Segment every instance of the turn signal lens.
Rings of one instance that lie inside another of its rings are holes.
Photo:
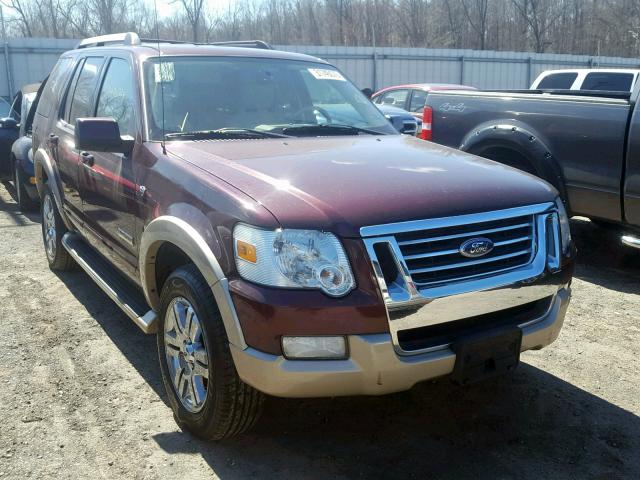
[[[236,240],[236,249],[238,258],[240,258],[251,263],[257,263],[257,258],[256,247],[249,243],[245,242],[241,240]]]

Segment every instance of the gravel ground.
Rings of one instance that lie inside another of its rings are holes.
[[[573,220],[573,228],[581,253],[573,287],[574,297],[558,342],[541,351],[524,353],[521,366],[515,374],[463,389],[443,380],[418,385],[408,392],[389,396],[310,400],[268,399],[264,416],[252,433],[220,444],[207,444],[178,431],[166,402],[156,358],[155,339],[140,332],[82,271],[57,275],[48,270],[41,243],[39,215],[21,215],[10,194],[11,186],[0,186],[0,478],[106,478],[110,479],[219,478],[428,478],[451,479],[569,478],[592,479],[640,478],[640,294],[640,253],[619,246],[614,233],[597,228],[588,221]]]

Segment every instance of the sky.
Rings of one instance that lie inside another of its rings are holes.
[[[161,18],[169,17],[181,8],[177,0],[155,0],[158,11],[158,16]],[[211,10],[224,10],[234,3],[235,0],[205,0],[206,3]],[[153,0],[147,0],[152,7],[153,5]]]

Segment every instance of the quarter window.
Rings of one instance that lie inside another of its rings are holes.
[[[103,57],[88,57],[83,65],[77,81],[71,102],[69,113],[69,124],[74,125],[77,118],[89,117],[92,116],[92,100],[98,78],[98,74],[103,61]]]
[[[133,83],[133,77],[131,67],[128,61],[120,58],[113,58],[110,63],[102,85],[98,100],[96,112],[96,117],[110,117],[115,119],[118,123],[121,135],[135,135],[135,129],[134,96]]]

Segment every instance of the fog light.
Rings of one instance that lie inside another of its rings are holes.
[[[282,346],[285,357],[292,359],[342,359],[347,357],[345,336],[322,336],[310,337],[288,336],[282,336]]]
[[[36,182],[36,177],[29,177],[29,183],[33,185],[36,185],[37,181]]]

